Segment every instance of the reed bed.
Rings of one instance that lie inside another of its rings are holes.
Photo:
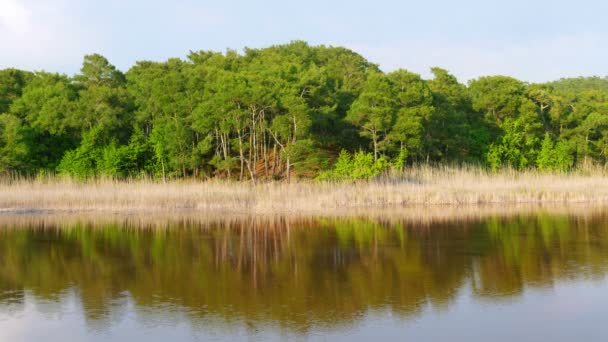
[[[0,182],[0,210],[7,212],[52,210],[57,211],[213,211],[217,213],[295,213],[312,214],[335,213],[366,209],[394,209],[427,206],[442,206],[452,208],[464,206],[534,204],[608,203],[608,178],[602,170],[556,174],[550,174],[533,171],[520,171],[506,170],[494,172],[476,168],[428,167],[416,167],[408,170],[402,174],[366,182],[332,182],[298,181],[290,184],[275,182],[253,184],[214,180],[210,181],[178,180],[165,183],[149,180],[135,180],[125,181],[98,179],[83,182],[64,178],[22,179],[6,179]]]

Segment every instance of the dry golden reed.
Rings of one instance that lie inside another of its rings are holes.
[[[421,206],[445,206],[453,208],[457,206],[484,205],[601,203],[608,202],[608,179],[601,170],[563,174],[549,174],[532,171],[510,171],[491,172],[475,168],[450,168],[415,167],[400,175],[368,182],[328,182],[300,181],[289,184],[276,182],[254,184],[213,180],[204,182],[189,180],[173,181],[165,184],[150,180],[117,181],[100,179],[83,182],[62,178],[7,180],[0,183],[0,211],[26,210],[97,211],[159,211],[192,210],[237,213],[284,213],[325,214],[365,209],[394,209]]]

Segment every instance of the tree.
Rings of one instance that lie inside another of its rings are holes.
[[[490,147],[488,154],[488,161],[493,168],[497,168],[503,165],[507,165],[515,168],[522,169],[536,164],[537,155],[541,146],[542,126],[536,106],[530,100],[524,100],[517,112],[518,116],[514,118],[508,117],[501,125],[502,134],[497,142],[493,143]]]
[[[169,177],[212,177],[257,181],[298,177],[313,177],[330,168],[340,151],[360,151],[349,157],[351,167],[356,159],[363,169],[381,169],[390,162],[396,170],[413,163],[472,163],[503,167],[567,170],[582,164],[607,165],[608,158],[608,79],[598,77],[566,79],[544,84],[528,84],[507,76],[482,77],[464,85],[446,70],[432,67],[433,79],[423,80],[419,75],[403,70],[386,73],[357,53],[341,47],[311,46],[302,40],[260,49],[190,52],[187,59],[172,58],[161,62],[139,61],[124,74],[99,54],[85,55],[79,75],[72,77],[60,74],[9,69],[0,70],[0,112],[2,116],[0,144],[1,172],[28,174],[55,170],[78,177],[107,176],[122,178],[145,174],[165,179]],[[343,163],[346,157],[342,154],[337,163]],[[374,167],[364,162],[371,157]]]
[[[29,168],[34,169],[54,170],[65,152],[76,147],[79,143],[80,133],[77,127],[74,127],[74,122],[78,122],[77,117],[78,93],[76,88],[72,85],[67,77],[63,75],[40,72],[35,74],[22,91],[22,96],[14,100],[10,107],[9,112],[20,119],[28,129],[30,135],[29,158]]]
[[[115,66],[111,65],[106,58],[99,54],[92,54],[84,56],[84,60],[81,70],[80,68],[81,74],[76,76],[75,80],[86,87],[98,86],[121,87],[126,81],[124,74],[115,68]]]
[[[525,89],[524,83],[511,77],[503,76],[491,76],[487,77],[482,77],[476,80],[471,81],[469,85],[469,90],[472,100],[473,109],[484,113],[490,122],[500,125],[506,118],[513,118],[517,116],[518,110],[522,102]]]
[[[490,141],[490,133],[482,115],[473,109],[468,89],[446,70],[434,66],[431,70],[435,78],[427,82],[432,92],[434,110],[425,124],[424,146],[423,155],[435,161],[441,161],[445,160],[454,161],[478,162],[485,159],[485,154]]]
[[[391,148],[398,154],[402,151],[408,151],[409,154],[422,154],[424,131],[430,119],[434,112],[432,93],[427,83],[422,80],[419,75],[403,70],[398,70],[388,75],[396,101],[396,107],[395,118],[389,134],[388,139],[392,144]]]
[[[537,159],[537,165],[540,170],[549,171],[565,171],[573,166],[574,160],[572,153],[572,150],[568,143],[563,141],[554,142],[549,133],[546,133],[545,137],[542,143],[542,146]]]
[[[22,96],[23,89],[32,78],[33,77],[32,73],[10,68],[12,69],[8,69],[0,70],[0,114],[8,112],[11,104],[20,97]]]
[[[383,74],[374,72],[370,73],[361,93],[357,99],[352,105],[346,117],[347,121],[360,128],[359,134],[363,137],[369,138],[372,144],[374,160],[378,160],[379,154],[385,147],[383,139],[386,137],[393,123],[395,112],[395,99],[390,84],[387,79]]]
[[[22,120],[11,114],[0,114],[0,174],[11,172],[22,172],[31,170],[32,165],[29,163],[30,149],[31,144],[28,140],[28,134],[27,127],[24,127]]]
[[[373,154],[362,151],[355,152],[352,156],[346,151],[342,150],[332,170],[323,173],[317,178],[320,180],[370,180],[378,176],[390,168],[390,163],[383,157],[374,161]]]

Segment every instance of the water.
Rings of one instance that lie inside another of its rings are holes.
[[[85,220],[30,219],[0,224],[0,341],[102,341],[323,340],[502,341],[607,341],[608,327],[604,322],[608,306],[608,223],[605,216],[526,215],[510,217],[418,223],[404,220],[348,219],[247,219],[202,223],[190,220],[142,224],[118,220],[96,223]]]

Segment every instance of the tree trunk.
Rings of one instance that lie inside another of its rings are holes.
[[[256,115],[256,109],[252,107],[252,119],[251,128],[252,130],[250,140],[250,160],[248,166],[250,172],[252,171],[252,167],[249,164],[253,163],[253,169],[254,175],[256,171],[257,155],[257,142]]]
[[[240,170],[239,181],[242,181],[244,176],[244,164],[245,160],[244,159],[244,155],[242,139],[241,130],[239,129],[238,128],[237,132],[239,144],[239,148],[240,166]]]
[[[291,166],[289,157],[287,157],[286,162],[286,179],[288,184],[290,184],[290,170]]]
[[[377,136],[375,132],[372,135],[374,151],[374,161],[377,161],[378,148],[377,147]]]
[[[276,174],[277,156],[277,147],[276,143],[273,147],[273,157],[272,174],[273,179]]]
[[[228,162],[230,155],[229,157],[228,142],[228,138],[227,134],[223,133],[221,135],[222,144],[222,148],[224,156],[224,162]],[[231,178],[231,167],[228,163],[227,168],[227,172],[228,178]]]
[[[266,134],[264,131],[263,136],[263,147],[264,163],[264,167],[265,177],[268,178],[269,168],[268,154],[268,150]]]
[[[250,174],[250,175],[253,185],[256,185],[256,178],[255,173],[252,169],[251,164],[248,160],[247,163],[247,167]]]

